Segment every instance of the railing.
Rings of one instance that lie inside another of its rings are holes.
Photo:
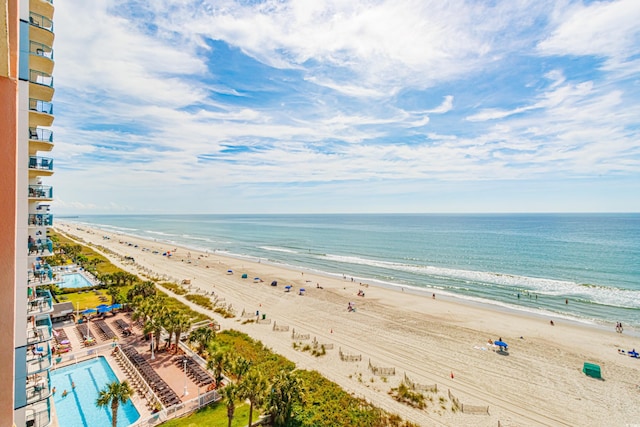
[[[34,347],[28,350],[26,359],[27,375],[33,375],[51,368],[52,364],[52,356],[51,349],[48,342],[45,342],[31,347]]]
[[[51,158],[35,156],[31,156],[29,159],[29,169],[48,170],[53,170],[53,159]]]
[[[53,133],[51,130],[42,128],[34,127],[29,127],[29,139],[41,141],[46,142],[53,142]]]
[[[34,185],[29,185],[29,197],[34,198],[42,198],[49,199],[53,198],[52,193],[52,186]]]
[[[38,290],[34,299],[28,302],[27,309],[27,315],[35,315],[39,314],[46,313],[52,310],[52,298],[51,293],[47,290]]]
[[[49,59],[53,60],[53,50],[51,47],[41,43],[30,41],[29,48],[29,52],[32,54],[45,57]]]
[[[52,327],[51,320],[49,315],[41,315],[35,322],[35,326],[27,328],[26,337],[27,335],[27,344],[31,345],[51,340],[53,336],[52,331]]]
[[[38,411],[31,410],[31,413],[27,413],[26,418],[26,425],[34,427],[42,427],[47,426],[51,424],[51,409],[49,404],[47,401],[47,406],[45,409]]]
[[[53,22],[48,18],[38,14],[30,12],[29,21],[32,26],[38,27],[53,32]],[[45,0],[51,3],[53,2],[50,0]]]
[[[46,376],[41,375],[37,375],[37,378],[32,378],[27,381],[26,391],[27,397],[27,405],[33,404],[48,398],[52,395],[51,390],[51,383],[50,378],[49,371],[46,371]]]
[[[49,102],[31,98],[29,100],[29,110],[47,114],[53,115],[53,104]]]
[[[28,221],[28,226],[53,226],[53,214],[29,214]]]
[[[29,81],[33,83],[50,87],[53,87],[53,77],[46,73],[40,71],[34,70],[30,70]]]

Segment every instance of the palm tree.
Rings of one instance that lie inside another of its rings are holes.
[[[235,409],[235,403],[238,398],[238,394],[239,390],[237,385],[230,383],[223,388],[219,391],[226,404],[227,410],[228,423],[228,427],[231,427],[234,415]]]
[[[241,381],[243,377],[249,370],[252,364],[250,361],[241,356],[237,356],[231,363],[230,367],[227,369],[228,373],[238,382],[242,382]]]
[[[157,290],[154,283],[150,281],[146,281],[141,283],[137,283],[129,290],[127,294],[127,298],[131,301],[137,296],[139,295],[145,298],[151,297],[157,295]]]
[[[214,345],[209,346],[209,358],[207,364],[207,369],[214,371],[214,374],[217,388],[221,387],[222,382],[223,378],[223,373],[228,363],[228,356],[227,351],[217,347]]]
[[[198,353],[202,355],[204,351],[209,345],[215,337],[215,331],[209,327],[204,326],[196,329],[191,332],[189,336],[189,343],[197,343],[198,349]]]
[[[267,388],[267,382],[261,373],[256,369],[251,369],[239,384],[239,396],[240,398],[249,400],[250,404],[249,419],[249,427],[251,427],[252,423],[253,412],[254,406],[262,404]]]
[[[300,379],[293,372],[281,371],[275,378],[271,388],[271,392],[267,397],[267,406],[271,419],[271,424],[275,427],[286,426],[290,424],[293,405],[302,401],[302,387]]]
[[[185,312],[180,312],[176,320],[175,337],[175,351],[177,352],[181,336],[183,332],[187,331],[191,328],[193,321]]]
[[[162,322],[165,329],[169,334],[169,342],[170,344],[174,333],[178,327],[178,318],[180,314],[180,311],[176,309],[171,310],[166,312],[162,318]],[[176,345],[177,347],[177,342]]]
[[[119,291],[117,287],[112,285],[107,287],[107,293],[111,298],[111,303],[112,305],[116,303],[119,295]]]
[[[112,412],[112,427],[117,427],[117,411],[120,403],[124,404],[129,401],[135,392],[126,380],[120,384],[117,380],[108,384],[104,389],[99,392],[99,396],[95,403],[99,407],[104,407],[110,405]]]

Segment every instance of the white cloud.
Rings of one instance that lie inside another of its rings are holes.
[[[553,33],[538,44],[538,48],[541,53],[547,55],[591,55],[622,60],[640,52],[640,3],[636,0],[616,0],[618,1],[596,2],[584,5],[579,2],[564,10],[559,12],[555,23],[557,27]]]
[[[552,2],[419,2],[265,1],[258,4],[219,0],[214,2],[161,0],[150,2],[58,0],[56,7],[56,163],[60,168],[54,178],[62,209],[121,211],[141,209],[171,200],[172,209],[214,208],[225,199],[244,206],[240,198],[299,191],[326,196],[345,182],[344,194],[368,187],[371,197],[398,192],[417,193],[430,182],[466,182],[488,180],[535,180],[541,177],[575,178],[598,174],[636,177],[640,166],[638,141],[639,89],[616,79],[631,79],[638,66],[626,56],[635,48],[627,41],[616,41],[616,46],[578,44],[570,51],[572,37],[579,37],[578,25],[598,9],[597,34],[610,27],[622,5],[633,15],[637,7],[626,2],[558,5],[551,17]],[[217,61],[231,60],[210,49],[208,38],[225,41],[236,56],[252,64],[244,53],[261,62],[254,70],[235,66],[231,78],[221,74]],[[560,60],[547,63],[539,55],[583,55],[597,52],[613,58],[597,72],[578,70]],[[516,57],[526,57],[524,69],[512,68]],[[627,37],[637,33],[624,21],[620,26]],[[551,35],[538,22],[548,19],[553,22]],[[527,56],[537,44],[535,55]]]

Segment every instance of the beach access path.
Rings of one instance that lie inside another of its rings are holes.
[[[327,277],[306,271],[297,271],[266,263],[207,253],[61,222],[55,229],[86,243],[91,243],[122,268],[142,276],[154,275],[177,281],[190,280],[186,287],[190,292],[217,296],[219,303],[231,304],[236,312],[236,318],[226,319],[172,294],[196,310],[209,314],[225,329],[232,328],[246,333],[294,362],[299,368],[316,370],[348,391],[419,425],[474,426],[561,426],[623,426],[640,422],[640,360],[620,355],[618,349],[638,348],[639,338],[553,317],[555,326],[550,326],[548,318],[514,312],[487,305],[471,304],[438,295],[423,294],[364,285],[352,280],[347,271],[344,278]],[[391,399],[388,392],[406,376],[415,384],[437,385],[438,391],[425,410],[415,409]],[[449,392],[468,408],[488,408],[488,414],[474,414],[451,410]],[[293,346],[294,342],[311,344],[314,339],[319,344],[325,344],[326,354],[318,357]],[[587,377],[581,372],[584,361],[602,366],[604,381]],[[509,344],[508,354],[496,352],[486,342],[500,338]],[[360,361],[342,361],[340,354],[360,357]],[[348,302],[355,303],[355,312],[347,312]],[[386,375],[375,375],[374,368],[386,371]],[[293,286],[290,292],[284,292],[284,285]],[[364,298],[357,295],[359,290],[366,292]],[[299,295],[299,288],[305,288],[304,296]],[[301,339],[293,339],[294,330]],[[172,257],[162,256],[170,250]],[[269,286],[274,279],[278,286]]]

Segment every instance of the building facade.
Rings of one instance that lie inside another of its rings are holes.
[[[52,294],[45,288],[54,279],[46,259],[53,254],[53,245],[47,234],[54,221],[48,204],[53,200],[53,188],[45,182],[53,173],[53,159],[48,155],[54,146],[51,128],[54,119],[52,101],[54,93],[52,72],[54,67],[53,45],[54,39],[53,17],[54,11],[53,0],[0,0],[0,94],[1,102],[0,119],[2,156],[0,160],[2,221],[0,225],[0,259],[2,259],[0,301],[0,332],[5,343],[12,342],[13,352],[2,352],[0,359],[0,379],[3,384],[14,384],[13,388],[3,387],[0,391],[0,417],[3,421],[12,419],[15,426],[46,426],[52,423],[53,398],[49,374],[53,360],[53,332],[50,315],[53,309]]]

